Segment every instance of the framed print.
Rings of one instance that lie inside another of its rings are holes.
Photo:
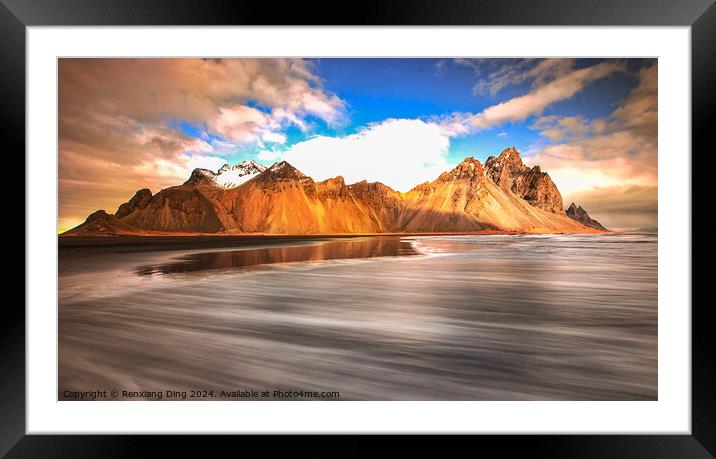
[[[712,2],[667,3],[515,2],[382,3],[339,18],[329,5],[273,11],[264,5],[121,5],[93,2],[3,2],[3,115],[9,147],[7,247],[18,252],[24,239],[24,269],[8,267],[8,288],[25,283],[24,300],[9,301],[3,327],[2,451],[10,457],[135,455],[139,443],[200,451],[208,443],[262,442],[245,434],[463,434],[461,448],[492,444],[516,452],[530,451],[549,457],[712,457],[714,450],[714,376],[708,303],[698,298],[711,276],[706,183],[712,160],[706,142],[712,110],[714,7]],[[348,453],[361,453],[364,438],[336,436]],[[156,434],[202,434],[189,441]]]

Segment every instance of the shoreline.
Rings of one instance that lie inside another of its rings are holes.
[[[377,233],[343,233],[321,234],[277,234],[255,233],[234,234],[200,233],[159,233],[108,235],[58,235],[58,249],[124,249],[128,251],[141,250],[174,250],[233,246],[242,247],[278,242],[285,243],[315,241],[330,239],[344,239],[366,237],[405,237],[430,236],[508,235],[561,234],[621,234],[615,231],[603,232],[599,231],[580,233],[536,233],[513,231],[503,231],[487,230],[468,232],[431,232],[409,233],[405,232]]]

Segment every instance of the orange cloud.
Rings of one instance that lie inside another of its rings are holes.
[[[588,121],[582,116],[566,116],[562,117],[553,115],[551,116],[543,116],[530,126],[533,129],[539,130],[541,135],[546,137],[553,141],[562,141],[568,138],[579,137],[584,137],[589,133],[590,129]]]

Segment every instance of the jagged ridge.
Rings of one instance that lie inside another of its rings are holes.
[[[567,215],[562,207],[562,198],[550,177],[537,166],[530,168],[523,164],[518,151],[509,147],[497,157],[489,157],[484,167],[477,159],[470,157],[433,181],[424,183],[403,194],[379,182],[371,183],[364,181],[348,185],[341,176],[318,183],[285,161],[278,162],[269,168],[259,167],[252,161],[222,167],[217,173],[197,168],[183,185],[165,189],[152,196],[148,189],[139,190],[131,200],[121,205],[113,218],[140,231],[215,233],[329,234],[334,233],[501,231],[536,232],[590,232],[604,227],[590,226]],[[246,179],[240,185],[228,187],[216,177],[233,170],[240,171]],[[85,223],[68,234],[86,234],[89,230]]]
[[[589,215],[586,210],[572,202],[568,209],[566,211],[566,215],[576,221],[577,221],[586,226],[592,228],[605,231],[607,230],[601,223],[596,220],[592,219]]]
[[[486,161],[487,172],[492,181],[503,189],[511,191],[534,206],[556,214],[564,214],[562,197],[557,188],[547,173],[541,171],[540,166],[530,168],[523,164],[519,152],[512,147],[503,151],[498,157],[490,156]]]

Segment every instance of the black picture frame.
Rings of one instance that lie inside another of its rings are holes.
[[[25,284],[25,212],[33,212],[17,196],[25,187],[25,98],[26,26],[148,25],[446,25],[641,26],[691,26],[692,92],[692,152],[690,158],[692,169],[692,222],[684,222],[684,238],[691,228],[692,253],[692,304],[672,305],[668,307],[692,308],[692,435],[577,435],[463,436],[449,441],[449,449],[458,448],[468,451],[489,451],[492,446],[503,454],[518,452],[539,457],[707,458],[716,455],[716,374],[713,326],[708,319],[713,300],[708,301],[709,282],[716,281],[711,263],[715,230],[708,220],[712,207],[706,174],[715,169],[711,136],[716,102],[713,82],[716,66],[716,7],[713,0],[670,1],[666,0],[517,0],[365,1],[355,5],[321,1],[286,3],[275,2],[134,0],[115,2],[100,0],[0,0],[0,102],[0,124],[5,142],[5,217],[0,225],[8,260],[16,260],[4,274],[5,296],[0,325],[0,453],[12,457],[113,457],[138,456],[159,445],[167,455],[171,449],[186,455],[200,451],[204,457],[213,448],[227,448],[232,454],[258,447],[265,453],[285,446],[295,453],[305,451],[343,456],[373,451],[363,437],[331,437],[332,442],[308,446],[309,436],[293,437],[286,442],[275,442],[264,437],[196,436],[25,435],[25,313],[24,288],[18,296],[10,296]],[[401,442],[400,453],[406,445],[424,450],[426,439],[412,437]]]

